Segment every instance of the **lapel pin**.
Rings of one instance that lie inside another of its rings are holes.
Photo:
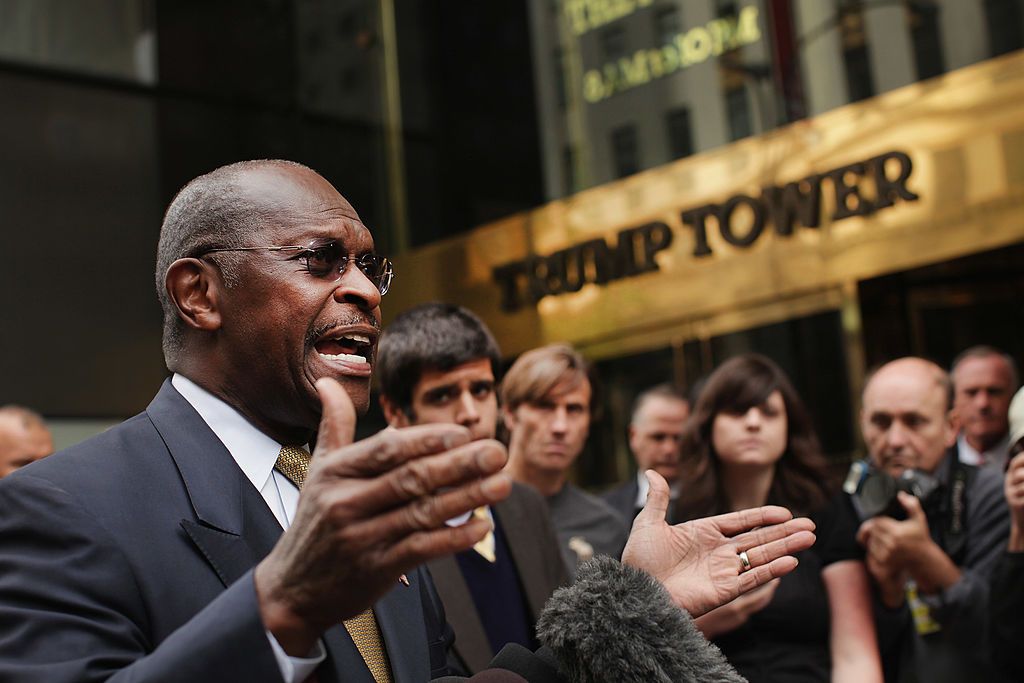
[[[410,582],[409,580],[405,574],[401,574],[398,580],[399,582],[405,586],[410,586]]]

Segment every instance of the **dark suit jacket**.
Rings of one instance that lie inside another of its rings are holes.
[[[626,482],[602,494],[602,499],[610,505],[620,516],[625,521],[627,525],[631,526],[638,511],[636,505],[639,487],[635,476]]]
[[[640,508],[636,507],[637,498],[639,491],[639,487],[635,474],[630,480],[602,494],[602,499],[617,511],[630,528]],[[676,499],[671,499],[665,518],[670,525],[679,522],[676,518]]]
[[[280,673],[259,615],[251,569],[269,552],[283,531],[268,506],[206,424],[167,381],[145,412],[94,438],[0,480],[0,681],[253,681],[281,682]],[[396,681],[416,683],[447,673],[445,653],[449,643],[442,610],[425,571],[410,572],[411,587],[398,585],[374,606]],[[373,681],[345,629],[338,625],[324,636],[329,660],[316,670],[319,681]]]
[[[546,502],[534,488],[515,482],[509,498],[492,507],[492,512],[500,524],[527,601],[531,628],[536,621],[544,605],[555,589],[568,583],[568,574],[560,553],[557,537],[548,514]],[[448,621],[455,633],[454,651],[462,667],[470,673],[476,673],[487,667],[494,655],[471,595],[454,556],[446,556],[427,563],[441,599]]]

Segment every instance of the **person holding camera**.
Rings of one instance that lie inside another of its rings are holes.
[[[954,448],[957,430],[952,414],[952,385],[946,371],[922,358],[906,357],[881,366],[868,380],[863,393],[861,426],[871,465],[875,470],[853,496],[861,509],[886,510],[862,523],[856,537],[866,549],[866,565],[879,590],[882,623],[901,617],[905,628],[896,656],[899,680],[912,679],[934,681],[989,680],[993,668],[987,653],[987,613],[989,581],[1008,537],[1009,523],[1000,475],[959,462]],[[880,491],[890,491],[895,500],[882,501],[871,499]]]
[[[1024,658],[1020,657],[1018,649],[1024,640],[1024,620],[1021,616],[1024,612],[1024,388],[1015,394],[1009,408],[1009,460],[1005,477],[1004,492],[1011,514],[1011,529],[1008,543],[993,575],[990,597],[990,623],[993,657],[996,668],[1003,674],[1006,680],[1024,681]]]

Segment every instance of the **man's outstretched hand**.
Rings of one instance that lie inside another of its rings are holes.
[[[508,496],[512,481],[500,472],[508,457],[503,445],[493,440],[471,441],[468,429],[454,424],[423,425],[400,430],[388,429],[368,439],[353,444],[356,415],[347,393],[336,380],[322,379],[317,384],[323,411],[318,440],[292,523],[268,556],[255,569],[255,583],[264,625],[288,654],[305,657],[319,636],[330,627],[371,607],[385,592],[397,588],[401,574],[435,557],[469,549],[489,531],[487,522],[475,519],[460,527],[448,527],[445,521],[484,505],[496,503]]]
[[[650,487],[647,503],[636,519],[622,557],[622,562],[650,573],[665,586],[678,606],[697,617],[795,569],[798,560],[790,555],[811,547],[815,540],[813,522],[805,518],[794,519],[786,508],[769,506],[700,519],[673,526],[666,524],[665,517],[670,498],[668,485],[662,476],[649,469],[646,474]],[[746,551],[751,567],[744,571],[739,554]]]

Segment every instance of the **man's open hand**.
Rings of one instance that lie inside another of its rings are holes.
[[[387,429],[368,439],[352,444],[356,415],[349,396],[335,380],[322,379],[316,384],[324,407],[318,440],[292,523],[268,556],[256,567],[255,582],[264,623],[288,654],[305,656],[320,635],[330,627],[371,607],[385,593],[398,585],[398,576],[430,559],[470,548],[488,532],[488,522],[475,519],[459,527],[448,527],[444,522],[478,507],[503,500],[510,492],[512,482],[500,471],[508,457],[502,444],[492,440],[471,442],[468,430],[457,425],[424,425],[401,430]]]
[[[788,573],[797,566],[797,560],[790,555],[808,548],[815,542],[813,521],[805,518],[794,519],[786,508],[769,506],[696,520],[673,526],[664,521],[670,497],[668,484],[658,473],[649,470],[645,473],[651,486],[646,505],[637,517],[622,557],[623,562],[650,573],[666,587],[676,604],[696,617],[730,601],[750,590]],[[745,550],[752,568],[744,571],[739,555]]]

